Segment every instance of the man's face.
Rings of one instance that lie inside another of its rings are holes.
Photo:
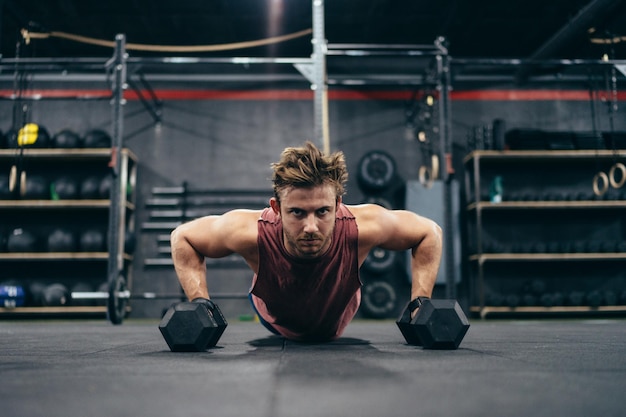
[[[341,200],[336,198],[336,193],[334,187],[330,185],[322,185],[313,187],[293,187],[282,191],[280,197],[280,204],[273,197],[270,201],[271,208],[282,218],[284,244],[287,252],[296,257],[311,259],[323,255],[330,246],[335,223],[335,216],[337,205]]]

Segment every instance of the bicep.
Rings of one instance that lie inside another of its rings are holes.
[[[240,251],[240,248],[247,239],[248,224],[252,218],[249,213],[244,214],[234,211],[219,216],[215,215],[202,217],[188,222],[176,228],[172,234],[172,246],[187,243],[199,253],[207,257],[214,258],[220,258]]]

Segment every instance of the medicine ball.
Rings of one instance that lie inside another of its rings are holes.
[[[4,282],[0,284],[0,307],[9,308],[13,308],[23,306],[25,303],[25,292],[24,288],[20,285],[16,285],[12,282]]]
[[[6,232],[2,229],[0,229],[0,252],[6,252],[7,250],[7,239],[8,237]]]
[[[23,199],[50,199],[50,188],[49,181],[45,177],[37,175],[26,176],[26,189],[23,193]]]
[[[124,248],[124,252],[128,254],[133,254],[135,250],[136,246],[136,237],[134,232],[131,232],[127,231],[125,235]]]
[[[86,148],[109,148],[112,144],[112,140],[110,136],[106,131],[99,129],[93,129],[88,131],[85,135],[83,139],[83,146]]]
[[[88,283],[84,282],[80,282],[73,285],[71,289],[71,293],[82,292],[92,292],[93,290],[92,286]],[[71,304],[75,306],[90,306],[95,305],[94,300],[86,299],[72,299]]]
[[[100,198],[100,185],[101,181],[100,177],[94,176],[87,177],[81,182],[79,194],[82,199],[96,199]]]
[[[54,135],[52,139],[52,146],[56,148],[79,148],[81,145],[81,139],[78,133],[75,132],[70,129],[63,129]]]
[[[89,229],[84,231],[80,235],[80,243],[79,241],[80,250],[86,252],[100,252],[105,250],[106,246],[105,238],[105,234],[101,231],[97,229]]]
[[[36,281],[29,284],[28,289],[28,304],[34,306],[39,306],[43,305],[44,296],[45,288],[46,290],[46,285],[38,281]]]
[[[103,282],[98,286],[97,291],[100,292],[109,292],[109,283],[107,282]],[[102,306],[107,305],[107,300],[105,299],[96,299],[94,303],[95,305]]]
[[[110,198],[110,194],[111,188],[113,181],[113,177],[110,175],[108,175],[103,178],[102,178],[99,189],[100,198],[106,199]]]
[[[8,138],[8,147],[11,148],[25,147],[40,148],[46,148],[50,146],[50,137],[48,131],[42,126],[35,123],[26,123],[19,131],[11,130]]]
[[[69,304],[71,299],[71,295],[68,289],[65,285],[58,283],[54,283],[46,287],[43,294],[43,306],[63,306]]]
[[[15,228],[9,235],[7,241],[7,250],[10,252],[34,252],[38,250],[38,241],[37,236],[30,232],[21,228]]]
[[[7,175],[0,175],[0,200],[6,200],[11,199],[13,194],[10,190],[9,183],[9,176]]]
[[[4,135],[4,144],[6,148],[16,148],[18,147],[17,142],[17,131],[14,129],[9,129]]]
[[[71,231],[59,228],[57,228],[49,234],[47,243],[47,247],[49,252],[74,252],[76,249],[76,240],[74,235]]]
[[[61,176],[51,183],[51,189],[52,199],[55,200],[76,199],[78,196],[78,186],[76,180],[69,176]]]

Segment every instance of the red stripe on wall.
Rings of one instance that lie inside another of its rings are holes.
[[[278,100],[286,101],[293,100],[313,100],[313,90],[284,90],[280,89],[264,90],[212,90],[160,89],[153,91],[160,100],[237,100],[248,101],[261,100],[265,101]],[[505,90],[475,90],[451,91],[451,100],[466,101],[586,101],[590,99],[589,91],[583,90],[522,90],[509,89]],[[36,99],[94,99],[111,97],[111,90],[65,89],[46,89],[44,90],[29,90],[23,93],[21,97]],[[414,93],[410,91],[369,91],[347,90],[329,90],[328,94],[329,100],[410,100]],[[0,98],[8,99],[14,97],[13,90],[0,90]],[[137,100],[138,96],[135,91],[127,90],[124,95],[127,100]],[[608,99],[608,92],[601,91],[596,93],[596,99]],[[617,95],[618,101],[626,100],[626,91],[619,91]],[[145,91],[141,91],[145,98],[151,96]]]

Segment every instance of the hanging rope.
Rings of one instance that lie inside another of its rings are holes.
[[[264,39],[226,44],[207,45],[185,46],[149,45],[133,43],[126,43],[126,50],[177,53],[188,53],[209,52],[229,50],[248,48],[278,43],[302,37],[312,33],[312,29],[306,29],[293,33]],[[45,33],[31,32],[23,28],[21,32],[27,44],[33,39],[61,38],[77,42],[111,48],[115,48],[115,42],[57,31],[53,31]]]
[[[616,37],[606,38],[590,38],[590,42],[596,44],[601,44],[610,45],[626,41],[626,36],[614,36]]]

